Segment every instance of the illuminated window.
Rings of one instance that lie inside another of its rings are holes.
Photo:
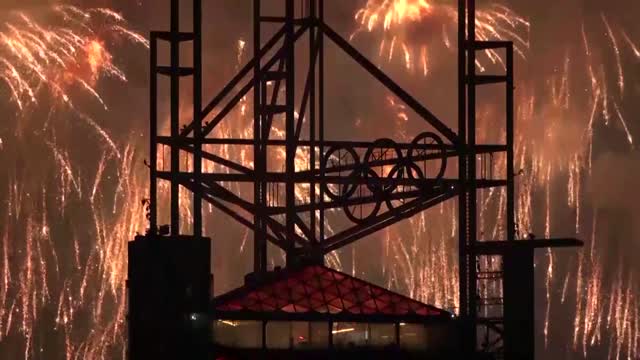
[[[373,323],[369,325],[370,334],[369,339],[369,343],[371,346],[380,347],[396,343],[395,324],[379,324]]]
[[[366,346],[368,339],[367,323],[339,322],[335,322],[333,325],[332,335],[333,333],[333,345],[337,348],[349,348],[351,347]]]
[[[219,345],[241,348],[262,348],[262,323],[258,321],[240,321],[218,320],[214,322],[213,331],[214,342]]]
[[[291,346],[291,326],[290,322],[268,322],[266,328],[266,347],[270,349],[289,349]]]
[[[329,344],[329,324],[325,322],[310,322],[309,325],[309,333],[310,337],[309,342],[309,347],[316,349],[321,349],[328,348]]]
[[[408,324],[401,323],[400,330],[400,346],[407,349],[417,350],[426,348],[426,341],[427,339],[425,326],[422,324]]]
[[[308,348],[324,348],[328,347],[328,324],[317,322],[279,322],[268,322],[266,330],[267,332],[266,342],[267,348],[273,349]]]
[[[310,348],[309,323],[307,322],[291,322],[291,335],[292,343],[294,348]]]

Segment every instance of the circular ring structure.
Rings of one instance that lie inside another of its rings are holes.
[[[442,140],[437,134],[430,132],[424,132],[415,137],[411,144],[408,154],[408,162],[415,164],[420,163],[423,165],[418,167],[419,172],[410,171],[407,175],[411,178],[417,178],[421,179],[428,178],[432,178],[438,180],[442,179],[446,170],[447,160],[447,154]],[[439,166],[435,168],[434,176],[430,177],[427,165],[429,161],[440,161]]]
[[[340,146],[336,146],[328,149],[322,160],[325,174],[337,172],[337,176],[341,177],[343,173],[348,173],[347,177],[355,179],[359,176],[360,168],[360,163],[358,155],[352,147]],[[347,199],[353,195],[357,187],[354,181],[336,185],[335,189],[324,183],[322,185],[324,194],[334,201],[338,201]]]
[[[362,165],[366,170],[362,170],[362,174],[365,179],[369,181],[369,175],[373,172],[380,178],[384,177],[388,180],[382,185],[367,181],[367,186],[371,192],[375,194],[379,193],[386,194],[393,192],[397,186],[390,172],[385,177],[385,166],[390,166],[383,163],[386,160],[395,160],[394,163],[399,164],[403,163],[403,155],[401,150],[397,143],[391,139],[387,138],[382,138],[374,141],[366,151]],[[380,165],[376,166],[372,166],[371,163],[380,162]],[[379,172],[374,171],[379,167]]]
[[[359,204],[351,205],[345,204],[343,209],[348,219],[354,223],[359,224],[365,223],[376,216],[380,209],[382,200],[379,193],[371,192],[374,201],[368,204]],[[357,197],[362,197],[366,196],[361,192],[365,189],[369,190],[368,184],[358,184],[354,190]],[[366,169],[369,179],[378,178],[378,174],[374,171],[370,169]],[[368,210],[363,210],[367,205],[371,206],[371,203],[373,207]]]
[[[416,190],[420,189],[418,187],[411,185],[401,185],[396,188],[396,191],[386,194],[385,198],[385,202],[387,207],[389,211],[396,211],[397,207],[404,205],[409,198],[405,198],[399,197],[397,199],[393,199],[393,194],[401,194],[407,192],[407,188]],[[402,179],[409,178],[408,174],[414,172],[417,174],[421,173],[419,166],[412,162],[405,161],[404,164],[398,164],[394,166],[390,173],[390,177],[392,175],[397,179]],[[419,196],[413,196],[410,198],[415,198]]]

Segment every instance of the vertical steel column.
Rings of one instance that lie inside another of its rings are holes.
[[[285,123],[286,133],[285,138],[286,148],[285,171],[287,180],[285,184],[286,200],[286,219],[287,263],[292,263],[294,254],[293,255],[295,230],[295,219],[296,215],[295,206],[295,160],[297,145],[297,140],[295,136],[295,121],[294,117],[295,103],[295,85],[294,30],[294,0],[286,0],[285,19],[285,36],[284,40],[285,56],[286,78],[286,116]]]
[[[506,49],[506,69],[507,73],[506,90],[506,134],[507,156],[507,227],[507,241],[515,240],[515,206],[514,202],[515,197],[514,152],[514,125],[515,121],[514,114],[514,75],[513,52],[513,44],[509,43]]]
[[[268,105],[268,84],[266,79],[260,82],[261,89],[260,92],[260,102],[262,111],[259,123],[259,157],[256,161],[259,166],[260,179],[259,184],[259,220],[257,230],[260,234],[259,253],[260,268],[262,272],[267,270],[267,246],[266,233],[267,229],[266,220],[267,194],[268,188],[266,179],[268,158],[267,157],[268,142],[270,131],[270,127],[272,123],[274,114],[268,113],[265,109]],[[272,103],[277,99],[277,90],[274,86],[272,97]],[[263,76],[264,72],[259,74]]]
[[[459,260],[459,314],[464,321],[464,325],[463,338],[466,338],[468,315],[468,283],[467,232],[467,224],[466,219],[467,203],[466,199],[467,185],[466,180],[467,176],[466,167],[467,156],[466,139],[466,34],[466,0],[459,0],[458,3],[458,132],[459,142],[457,145],[459,153],[458,164],[459,192],[458,201],[458,212]]]
[[[473,351],[476,347],[477,317],[477,275],[475,246],[477,239],[477,206],[476,135],[476,52],[475,47],[476,43],[475,8],[475,0],[468,0],[467,17],[467,41],[466,45],[467,53],[467,73],[468,77],[467,86],[467,162],[467,179],[468,183],[467,194],[467,230],[468,228],[467,239],[468,243],[467,256],[469,260],[468,273],[469,282],[468,289],[469,305],[468,303],[469,316],[472,321],[470,328],[469,341],[473,341]]]
[[[196,191],[193,192],[193,235],[198,238],[202,236],[202,192],[199,190],[202,182],[202,148],[203,144],[202,127],[202,0],[193,0],[193,31],[194,35],[193,42],[193,65],[194,69],[193,86],[193,110],[194,132],[194,183]]]
[[[177,144],[180,136],[179,131],[179,127],[180,83],[179,75],[180,69],[179,22],[179,0],[171,0],[170,30],[171,34],[170,51],[170,64],[171,68],[170,87],[171,95],[170,113],[171,151],[171,173],[172,177],[170,185],[170,190],[171,198],[170,207],[171,235],[176,236],[180,234],[179,195],[179,185],[177,176],[180,171],[179,152],[179,148]]]
[[[310,149],[310,170],[313,175],[316,169],[316,143],[315,139],[316,135],[316,64],[317,57],[316,41],[316,10],[317,0],[308,0],[308,4],[309,40],[309,63],[311,67],[309,72],[310,76],[309,89],[310,92],[309,97],[310,101],[309,110],[309,121],[310,131],[309,135]],[[310,226],[312,237],[310,241],[315,242],[317,238],[316,220],[314,207],[316,200],[316,187],[315,176],[312,175],[310,185],[310,202],[312,206],[309,214],[310,218]]]
[[[320,189],[319,194],[320,202],[319,225],[319,242],[322,243],[325,237],[325,215],[324,206],[321,205],[324,201],[324,184],[323,180],[325,176],[325,168],[323,159],[325,154],[324,153],[324,34],[321,27],[318,27],[318,110],[318,133],[320,165]],[[324,0],[318,0],[318,5],[319,19],[314,22],[324,24]]]
[[[150,38],[150,110],[150,117],[149,128],[150,144],[149,151],[150,161],[149,166],[150,170],[149,208],[149,233],[152,237],[157,234],[157,134],[157,82],[157,42],[158,40],[157,33],[152,32]]]
[[[460,254],[459,258],[460,284],[460,314],[464,320],[463,340],[466,351],[476,351],[477,304],[476,261],[475,246],[477,239],[476,219],[477,211],[476,132],[476,85],[475,22],[475,0],[458,0],[458,53],[459,117],[459,134],[462,150],[459,159],[459,179],[461,186],[459,198],[459,238]]]
[[[254,123],[254,168],[256,176],[254,184],[254,203],[256,209],[254,219],[254,272],[261,272],[266,271],[266,261],[267,253],[265,236],[263,231],[264,227],[265,186],[264,182],[266,169],[266,160],[263,136],[263,111],[266,104],[266,89],[263,85],[263,76],[261,70],[261,59],[260,55],[261,41],[261,0],[253,0],[254,52]]]

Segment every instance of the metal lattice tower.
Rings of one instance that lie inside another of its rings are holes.
[[[464,338],[469,342],[465,346],[472,347],[476,346],[477,330],[480,324],[488,325],[486,332],[495,331],[493,342],[500,343],[503,319],[502,299],[491,299],[483,298],[478,288],[483,282],[502,282],[502,268],[492,272],[493,276],[485,277],[480,266],[482,262],[477,251],[477,244],[483,239],[478,239],[477,221],[478,157],[487,155],[478,153],[478,145],[476,137],[476,94],[479,86],[490,84],[505,84],[505,118],[506,142],[499,150],[506,153],[506,177],[500,185],[506,187],[507,196],[505,228],[508,242],[515,241],[514,172],[514,124],[513,99],[514,95],[513,76],[513,43],[506,41],[480,41],[476,40],[475,19],[475,1],[459,1],[458,18],[458,76],[459,106],[458,135],[463,148],[458,159],[459,178],[461,187],[458,198],[459,240],[460,316],[469,320]],[[476,52],[487,50],[504,51],[506,72],[501,75],[478,75],[476,67]],[[489,324],[480,314],[489,313],[495,314]]]
[[[253,0],[253,57],[209,103],[202,103],[202,0],[193,0],[193,31],[180,32],[178,0],[171,0],[171,31],[151,33],[151,114],[149,231],[147,238],[192,236],[202,238],[202,205],[205,201],[254,232],[254,270],[258,273],[267,271],[267,241],[286,251],[288,265],[298,262],[322,262],[324,255],[454,197],[458,197],[460,305],[459,314],[464,345],[470,352],[481,351],[517,359],[533,357],[533,332],[529,330],[518,332],[512,319],[522,312],[533,327],[533,307],[527,297],[509,302],[521,274],[531,281],[532,302],[532,248],[576,245],[577,242],[558,240],[516,241],[514,194],[514,100],[513,43],[503,41],[477,41],[475,34],[475,0],[459,0],[458,72],[459,106],[458,132],[452,130],[329,26],[324,19],[324,0],[282,0],[282,15],[264,16],[260,0]],[[407,144],[385,138],[368,141],[335,141],[325,137],[325,71],[324,54],[326,41],[330,41],[358,64],[425,121],[425,129]],[[505,112],[506,143],[502,144],[479,143],[476,138],[476,90],[484,84],[504,84],[506,97]],[[506,186],[506,241],[481,241],[477,229],[477,190]],[[245,96],[253,97],[253,135],[252,139],[216,138],[215,130]],[[505,75],[476,74],[476,52],[486,50],[504,51],[506,62]],[[158,129],[158,76],[168,77],[170,81],[170,135],[160,135]],[[254,167],[226,159],[208,148],[212,145],[252,147]],[[157,185],[159,181],[168,181],[171,195],[169,230],[158,225]],[[192,234],[183,234],[180,227],[179,187],[187,188],[193,195]],[[180,110],[180,81],[190,77],[193,87],[193,120],[181,127]],[[339,208],[352,224],[335,234],[327,235],[325,211]],[[481,165],[491,161],[495,155],[506,156],[504,177],[498,178],[484,172]],[[252,198],[248,199],[234,193],[222,184],[232,182],[253,185]],[[194,63],[189,68],[181,65],[180,43],[191,43]],[[283,169],[274,171],[268,154],[274,149],[284,150],[285,162]],[[496,282],[505,292],[497,298],[486,298],[480,290],[488,282]],[[167,41],[170,47],[169,65],[159,65],[157,45]],[[303,44],[308,47],[308,60],[301,71],[295,55]],[[170,166],[158,168],[158,153],[169,148]],[[295,194],[298,184],[309,188],[309,199],[301,201]],[[307,169],[296,168],[296,158],[301,150],[307,156]],[[274,121],[284,122],[284,137],[273,135]],[[501,269],[482,267],[488,258],[499,258]],[[227,171],[203,172],[203,163],[210,163]],[[457,159],[458,175],[453,177],[446,167]],[[277,27],[276,33],[265,38],[264,24]],[[518,268],[518,259],[531,260],[531,267]],[[305,73],[303,88],[296,88],[297,75]],[[192,167],[181,164],[180,155],[189,157]],[[522,307],[516,304],[523,299],[529,305]],[[480,328],[484,342],[478,341]]]

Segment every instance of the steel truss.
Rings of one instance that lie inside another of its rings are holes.
[[[180,215],[176,200],[180,185],[194,193],[193,221],[196,235],[201,235],[201,201],[206,201],[254,231],[256,247],[255,268],[266,270],[266,241],[270,241],[291,255],[308,254],[323,255],[457,195],[467,186],[459,179],[446,177],[447,164],[456,158],[462,159],[466,150],[465,141],[324,22],[323,0],[306,1],[304,9],[295,8],[293,0],[286,0],[284,16],[263,16],[260,10],[260,0],[254,0],[254,56],[222,90],[216,97],[202,108],[201,14],[197,14],[193,33],[179,32],[177,1],[172,1],[172,32],[152,32],[152,73],[171,79],[171,132],[169,136],[157,136],[157,80],[152,81],[152,114],[151,175],[151,229],[157,229],[156,185],[159,179],[171,183],[171,234],[179,234]],[[327,40],[332,42],[414,111],[435,131],[426,130],[409,143],[399,143],[387,138],[370,141],[334,141],[325,138],[324,99],[324,45]],[[252,92],[254,101],[253,139],[214,138],[215,130],[241,100]],[[178,83],[181,77],[193,77],[194,110],[192,122],[180,128]],[[226,159],[207,149],[207,145],[249,146],[253,148],[254,167]],[[308,36],[309,61],[303,91],[296,93],[296,46],[304,36]],[[325,210],[341,208],[353,226],[328,237],[325,232]],[[255,197],[250,201],[235,194],[221,184],[230,182],[253,183]],[[275,148],[285,149],[285,168],[278,172],[269,169],[268,151]],[[473,156],[508,152],[508,144],[473,144]],[[180,67],[179,43],[193,42],[194,67]],[[157,66],[157,44],[160,40],[170,42],[171,62],[169,66]],[[170,148],[171,164],[169,169],[157,169],[157,154],[161,146]],[[485,188],[508,185],[508,179],[479,179],[474,187]],[[285,138],[277,138],[273,133],[274,122],[284,118]],[[301,185],[309,188],[309,201],[301,201],[295,197],[296,187]],[[296,169],[296,156],[300,157],[300,150],[307,154],[308,169]],[[274,35],[262,42],[266,22],[279,27]],[[182,153],[193,157],[193,168],[186,169],[178,162]],[[202,172],[202,162],[211,162],[224,171]],[[275,199],[269,195],[279,189],[282,195]],[[303,10],[303,15],[295,16],[296,10]],[[201,1],[195,0],[195,8],[199,8]]]
[[[475,8],[475,1],[459,0],[458,5],[458,70],[459,112],[458,133],[466,148],[465,154],[458,158],[459,179],[463,185],[458,198],[459,242],[460,315],[468,320],[463,333],[466,348],[476,348],[487,352],[504,353],[504,299],[502,293],[488,293],[482,289],[493,285],[494,288],[503,289],[504,270],[499,252],[479,254],[478,247],[484,240],[478,238],[477,219],[478,215],[477,202],[477,192],[479,188],[477,163],[478,149],[476,135],[476,95],[479,87],[491,84],[503,84],[505,91],[506,167],[506,242],[513,242],[516,237],[514,193],[514,92],[513,43],[508,41],[480,41],[476,39]],[[477,74],[476,59],[477,52],[486,50],[503,51],[505,60],[505,72],[499,75]],[[483,341],[478,345],[479,334]]]
[[[204,200],[254,232],[254,270],[259,273],[267,270],[267,241],[286,251],[288,264],[304,258],[321,262],[324,255],[456,196],[459,207],[460,305],[459,314],[465,325],[464,337],[467,348],[501,352],[503,331],[502,298],[482,298],[479,288],[486,281],[502,282],[503,271],[482,269],[483,257],[503,256],[502,250],[487,251],[477,234],[477,190],[495,187],[506,187],[506,243],[515,241],[514,176],[513,43],[504,41],[477,41],[475,34],[475,0],[459,0],[459,77],[459,116],[457,133],[449,127],[369,60],[325,22],[324,0],[283,0],[284,13],[277,16],[263,15],[260,0],[253,0],[253,57],[208,104],[202,101],[202,0],[193,0],[193,31],[180,31],[178,0],[171,0],[171,31],[151,33],[150,175],[149,234],[159,234],[157,195],[159,180],[170,183],[170,236],[181,236],[179,197],[180,186],[193,193],[192,208],[193,236],[202,237],[202,205]],[[327,41],[333,43],[425,121],[425,130],[408,143],[400,143],[386,138],[369,141],[335,141],[325,137],[325,45]],[[480,144],[476,138],[476,88],[485,84],[504,84],[506,97],[505,144]],[[253,138],[217,138],[214,132],[246,96],[253,98]],[[506,72],[500,75],[476,74],[476,52],[488,49],[504,51]],[[160,135],[158,129],[158,77],[167,77],[170,82],[170,135]],[[183,77],[192,79],[193,107],[192,120],[182,126],[180,110],[180,81]],[[217,145],[251,148],[253,166],[229,160],[212,150]],[[325,211],[339,208],[350,221],[350,226],[334,234],[327,234]],[[498,179],[486,174],[478,163],[490,162],[496,156],[506,156],[504,177]],[[243,198],[224,185],[231,183],[253,184],[253,199]],[[191,43],[193,53],[193,66],[181,66],[180,47],[181,43]],[[269,155],[275,149],[284,150],[285,162],[283,169],[273,170]],[[162,41],[170,46],[169,65],[160,65],[157,48]],[[493,332],[482,347],[477,344],[479,325]],[[158,154],[169,148],[170,167],[158,166]],[[307,46],[308,58],[301,72],[295,55]],[[301,186],[308,189],[308,198],[296,198],[296,189]],[[499,307],[492,318],[481,316],[490,305]],[[275,135],[275,122],[284,122],[284,136]],[[446,170],[457,159],[458,175]],[[296,88],[299,73],[304,74],[302,90]],[[215,171],[204,171],[203,163],[215,164]],[[180,155],[190,158],[190,166],[181,165]],[[267,25],[278,29],[265,39]],[[296,165],[302,152],[307,168]]]

